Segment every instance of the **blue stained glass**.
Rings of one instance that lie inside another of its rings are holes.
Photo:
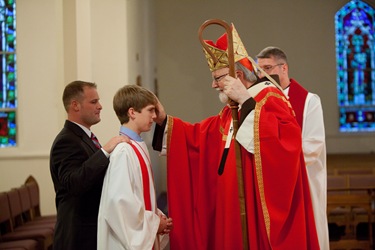
[[[375,122],[374,118],[375,112],[375,9],[361,0],[353,0],[349,2],[336,13],[335,18],[336,43],[337,87],[337,95],[340,114],[340,132],[375,132]]]
[[[0,148],[5,147],[12,147],[16,146],[16,136],[17,128],[16,120],[17,98],[17,79],[16,54],[16,23],[15,0],[0,0],[0,47],[1,45],[0,54],[0,68],[1,72],[0,79]]]

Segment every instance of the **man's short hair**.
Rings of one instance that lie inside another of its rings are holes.
[[[74,99],[78,100],[82,100],[85,86],[86,87],[93,88],[97,88],[97,85],[94,83],[77,80],[70,83],[65,87],[62,98],[65,110],[68,112],[71,102]]]
[[[281,60],[287,63],[287,57],[285,53],[279,48],[277,47],[270,46],[265,48],[261,51],[260,50],[259,54],[255,57],[263,59],[266,58],[272,58],[272,57],[276,59],[277,60]]]

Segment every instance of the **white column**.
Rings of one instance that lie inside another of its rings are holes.
[[[90,0],[76,0],[76,41],[77,49],[76,53],[77,57],[77,79],[88,81],[92,81],[92,47],[91,40],[92,42],[91,35],[91,9]]]

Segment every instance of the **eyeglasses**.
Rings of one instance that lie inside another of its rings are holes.
[[[221,75],[213,78],[213,80],[217,83],[218,83],[226,76],[230,74],[228,73]]]
[[[263,67],[261,67],[264,71],[268,73],[269,72],[275,68],[276,66],[280,66],[285,64],[283,63],[278,63],[280,64],[272,65],[266,65]],[[258,73],[260,73],[259,71]]]

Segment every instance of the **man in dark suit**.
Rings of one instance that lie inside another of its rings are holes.
[[[95,83],[79,81],[74,81],[65,87],[63,95],[63,101],[68,117],[65,123],[64,127],[54,140],[51,150],[50,157],[50,169],[56,195],[57,220],[55,230],[54,241],[53,245],[55,250],[61,249],[62,250],[95,250],[97,242],[97,220],[103,180],[109,163],[109,155],[118,143],[128,141],[127,137],[121,136],[112,137],[102,148],[90,129],[91,126],[100,122],[100,112],[102,107],[99,101],[99,97]]]

